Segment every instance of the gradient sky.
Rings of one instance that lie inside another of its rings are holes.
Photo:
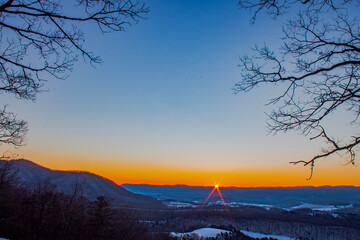
[[[281,22],[289,16],[274,20],[265,15],[260,17],[254,25],[249,24],[250,14],[237,8],[237,1],[208,0],[204,1],[180,0],[152,0],[147,3],[150,8],[149,18],[127,28],[123,33],[102,34],[90,27],[83,28],[86,35],[86,47],[103,58],[104,63],[94,68],[79,60],[66,80],[50,80],[44,87],[50,91],[38,95],[37,102],[21,101],[10,95],[0,95],[1,102],[9,103],[8,109],[17,113],[18,117],[28,121],[30,129],[26,146],[16,149],[3,145],[0,149],[16,152],[19,156],[53,169],[90,171],[104,176],[118,183],[180,184],[198,185],[245,186],[360,185],[359,167],[344,165],[347,161],[338,156],[318,161],[313,179],[308,182],[309,168],[289,165],[288,161],[309,160],[315,154],[321,152],[322,142],[310,142],[308,138],[295,133],[267,135],[265,112],[271,110],[271,106],[264,105],[268,99],[276,95],[277,88],[261,88],[247,94],[234,95],[231,89],[236,81],[240,80],[239,56],[249,53],[254,44],[266,44],[276,49],[280,45]],[[352,129],[333,127],[330,131],[335,134],[344,134]],[[329,121],[329,126],[335,126],[339,119]],[[339,120],[348,120],[346,114],[342,114]]]

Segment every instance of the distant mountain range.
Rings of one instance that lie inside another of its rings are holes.
[[[324,186],[320,187],[270,187],[248,188],[227,187],[219,188],[226,203],[232,205],[252,205],[266,207],[291,208],[297,208],[328,209],[342,207],[355,206],[360,208],[360,187],[348,186]],[[180,206],[187,206],[183,203],[190,203],[201,204],[208,196],[214,187],[189,186],[183,185],[165,185],[161,186],[157,185],[135,184],[122,184],[124,188],[132,192],[154,197],[165,202],[170,202],[178,201]],[[215,190],[213,195],[209,198],[209,203],[219,202],[220,198]],[[175,205],[173,203],[167,205]]]
[[[68,194],[72,194],[76,183],[81,187],[83,193],[88,199],[93,200],[98,196],[105,196],[111,201],[113,205],[119,206],[139,208],[164,208],[163,204],[158,200],[152,197],[134,193],[127,190],[108,179],[92,173],[80,171],[63,171],[53,170],[39,165],[29,160],[20,159],[10,161],[16,171],[20,182],[29,188],[35,189],[41,182],[48,181],[56,187],[56,190]]]
[[[175,207],[198,206],[202,204],[212,191],[213,187],[192,186],[180,185],[161,185],[133,184],[124,184],[120,186],[108,179],[92,173],[80,171],[64,171],[52,170],[27,160],[20,159],[11,161],[18,174],[19,181],[29,188],[35,189],[42,182],[47,181],[54,185],[57,190],[67,194],[72,194],[75,184],[81,185],[83,195],[92,200],[101,195],[107,197],[115,206],[145,209],[164,208],[164,203],[169,206]],[[234,206],[245,205],[251,205],[263,207],[275,207],[287,209],[302,208],[309,208],[321,210],[328,210],[352,206],[360,209],[360,187],[348,186],[323,186],[321,187],[272,187],[250,188],[224,187],[220,189],[224,200],[226,204]],[[208,204],[221,203],[220,197],[215,190],[213,194],[209,199]]]

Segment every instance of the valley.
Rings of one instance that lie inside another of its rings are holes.
[[[8,162],[0,161],[3,168],[7,162],[11,167],[9,173],[16,173],[16,180],[19,188],[29,191],[26,195],[29,199],[33,195],[53,193],[68,202],[69,197],[79,204],[91,205],[103,197],[109,203],[114,212],[123,213],[113,215],[118,222],[125,216],[132,216],[142,230],[148,233],[149,239],[176,239],[196,235],[197,229],[208,228],[229,231],[230,235],[212,239],[254,239],[250,236],[244,237],[244,231],[257,236],[283,236],[292,239],[310,240],[323,239],[341,240],[346,239],[360,239],[360,188],[351,186],[296,187],[290,188],[281,187],[273,188],[231,188],[176,185],[144,185],[124,184],[120,186],[107,179],[92,173],[75,171],[56,171],[38,165],[30,161],[21,159]]]

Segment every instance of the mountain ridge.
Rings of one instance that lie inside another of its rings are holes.
[[[74,171],[54,170],[40,165],[32,161],[24,159],[16,159],[14,160],[9,160],[16,172],[17,172],[17,176],[22,185],[28,188],[33,189],[39,186],[40,183],[47,181],[56,187],[56,190],[64,193],[70,196],[74,189],[75,185],[80,186],[81,189],[84,196],[90,200],[94,200],[99,196],[105,196],[115,205],[119,207],[140,208],[162,208],[163,204],[158,200],[152,197],[134,193],[125,189],[109,179],[91,172],[74,170]]]

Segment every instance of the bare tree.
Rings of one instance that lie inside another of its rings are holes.
[[[69,229],[74,228],[74,224],[73,224],[76,217],[80,215],[83,216],[84,214],[85,208],[81,206],[85,203],[83,202],[84,198],[84,188],[86,184],[86,180],[82,176],[80,173],[75,173],[75,178],[72,184],[71,185],[71,195],[70,193],[68,200],[63,202],[64,207],[61,212],[64,228],[62,235],[62,239],[68,239]],[[76,219],[79,221],[81,219]],[[80,211],[81,213],[78,212]]]
[[[0,112],[0,143],[2,143],[11,144],[16,146],[20,146],[23,144],[25,136],[28,130],[26,122],[22,120],[18,120],[15,115],[15,114],[7,112],[6,111],[6,106],[4,106],[2,110]]]
[[[253,14],[251,21],[253,23],[255,22],[256,18],[260,12],[265,11],[274,17],[287,13],[290,8],[294,6],[304,8],[308,11],[312,11],[314,13],[320,13],[324,9],[329,8],[333,10],[339,10],[343,5],[354,1],[352,0],[335,1],[333,0],[257,0],[253,1],[245,0],[239,0],[239,7],[251,11]]]
[[[83,44],[85,39],[84,34],[80,29],[83,24],[92,24],[104,33],[111,32],[123,31],[124,27],[140,20],[148,11],[144,4],[133,0],[75,0],[71,1],[49,0],[0,0],[0,93],[10,93],[20,99],[35,100],[37,94],[42,91],[43,83],[51,78],[63,79],[67,77],[67,73],[80,56],[91,64],[101,63],[101,58],[85,48]],[[10,124],[0,127],[0,142],[21,145],[27,130],[26,122],[17,120],[14,114],[5,112],[5,108],[0,114],[0,119]]]
[[[17,169],[15,169],[12,162],[8,161],[7,157],[2,156],[1,158],[0,156],[0,201],[3,200],[4,196],[6,197],[6,196],[12,188],[16,187],[18,183]]]
[[[269,101],[269,104],[274,104],[277,108],[268,114],[269,119],[268,124],[270,131],[274,133],[295,130],[305,135],[312,134],[311,139],[323,138],[329,146],[323,153],[315,155],[311,160],[290,162],[296,164],[301,163],[311,168],[310,180],[317,159],[323,158],[337,153],[346,152],[349,156],[348,163],[355,164],[355,154],[360,142],[360,135],[350,136],[343,141],[337,141],[327,133],[324,122],[330,114],[340,109],[345,109],[352,112],[355,116],[349,121],[358,129],[359,125],[360,105],[360,27],[358,19],[349,15],[346,7],[359,7],[349,1],[344,1],[341,6],[339,1],[319,0],[297,1],[293,0],[271,1],[257,0],[259,1],[240,1],[240,6],[253,11],[253,22],[256,18],[257,14],[264,9],[274,16],[284,13],[291,5],[298,4],[305,5],[295,18],[291,19],[283,27],[283,44],[280,50],[276,53],[267,47],[255,47],[253,56],[245,56],[241,57],[242,80],[235,84],[234,91],[236,93],[249,91],[255,87],[266,85],[276,85],[283,88],[283,92]]]

